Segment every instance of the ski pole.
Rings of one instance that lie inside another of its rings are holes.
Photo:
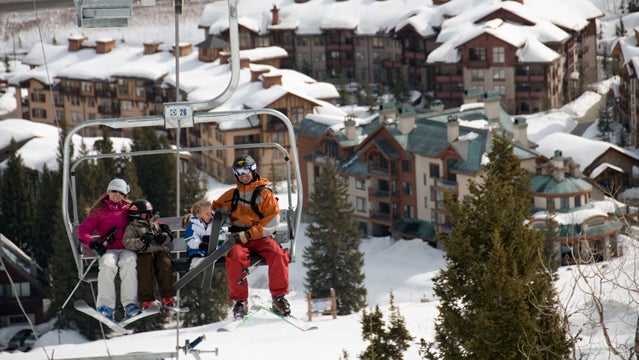
[[[237,280],[237,282],[239,285],[243,285],[251,271],[255,269],[263,260],[263,258],[261,258],[247,268],[245,268],[242,270],[243,276]]]

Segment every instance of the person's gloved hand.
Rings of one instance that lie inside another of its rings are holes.
[[[171,231],[170,227],[166,224],[160,224],[159,227],[161,231],[161,232],[165,233],[169,236],[170,240],[173,240],[174,238],[173,232]]]
[[[246,244],[250,239],[250,233],[247,231],[243,231],[239,232],[231,234],[231,236],[235,241],[236,242],[241,242],[242,244]]]
[[[207,242],[201,242],[198,247],[200,251],[202,251],[207,252],[208,250],[209,243]]]
[[[143,235],[142,236],[140,239],[144,244],[148,246],[154,240],[154,236],[152,233],[148,232]]]
[[[153,238],[156,244],[161,245],[165,242],[166,238],[163,232],[162,232],[155,235],[154,234],[154,238]]]
[[[105,246],[97,241],[92,241],[89,245],[89,247],[95,251],[101,256],[105,253],[107,249],[106,248]]]

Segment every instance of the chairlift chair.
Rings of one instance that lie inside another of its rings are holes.
[[[213,152],[221,150],[225,151],[241,149],[266,149],[270,148],[280,151],[286,161],[286,179],[288,202],[288,208],[281,210],[280,223],[274,239],[290,252],[291,262],[295,262],[295,243],[296,233],[301,217],[302,201],[301,197],[302,189],[301,178],[293,126],[290,120],[280,112],[269,109],[258,109],[196,114],[190,122],[179,122],[196,126],[210,122],[236,121],[260,114],[266,114],[280,118],[287,125],[290,142],[290,151],[276,143],[255,143],[232,145],[193,147],[184,147],[178,146],[166,149],[137,151],[125,153],[110,153],[78,156],[75,160],[71,158],[71,139],[78,132],[86,127],[103,125],[116,129],[150,126],[164,126],[169,129],[175,124],[174,119],[158,117],[109,119],[88,120],[77,125],[66,135],[63,148],[62,189],[62,210],[66,230],[80,279],[87,282],[95,281],[97,277],[97,266],[92,267],[96,269],[88,269],[87,265],[92,264],[96,256],[95,252],[81,244],[77,238],[77,228],[82,220],[79,215],[77,200],[78,196],[75,175],[76,169],[83,161],[94,161],[110,158],[142,156],[150,156],[162,154],[178,154],[182,152]],[[188,258],[186,254],[186,246],[182,238],[176,237],[172,251],[180,272],[188,271]],[[178,221],[185,214],[178,214],[164,219],[174,231],[184,231]],[[292,181],[296,181],[296,201],[293,200]],[[215,267],[224,267],[224,261],[218,261]],[[292,170],[296,172],[292,177]]]

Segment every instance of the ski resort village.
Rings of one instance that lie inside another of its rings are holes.
[[[141,0],[77,0],[71,3],[0,1],[0,80],[0,358],[5,359],[434,359],[635,359],[639,350],[635,336],[639,325],[636,261],[639,251],[639,129],[638,116],[639,2],[594,0]]]

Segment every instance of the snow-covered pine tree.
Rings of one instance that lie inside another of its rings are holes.
[[[530,188],[530,174],[520,166],[519,160],[514,154],[512,145],[506,138],[495,135],[487,164],[479,181],[469,183],[469,195],[463,199],[454,199],[450,192],[446,197],[446,204],[452,227],[451,233],[440,234],[446,249],[446,266],[435,279],[434,290],[440,301],[435,327],[437,355],[430,352],[428,359],[440,359],[566,359],[569,353],[568,341],[553,284],[552,272],[546,268],[543,258],[543,234],[526,226],[525,221],[531,217],[532,195]]]
[[[335,289],[338,300],[338,313],[343,315],[358,311],[365,305],[366,290],[363,285],[364,275],[362,271],[363,263],[363,254],[359,249],[362,235],[356,224],[352,219],[353,205],[349,202],[346,188],[337,173],[334,160],[328,159],[310,197],[309,210],[312,222],[308,224],[305,233],[310,239],[310,244],[304,249],[303,262],[307,269],[305,280],[305,286],[314,298],[330,297],[330,288]]]

